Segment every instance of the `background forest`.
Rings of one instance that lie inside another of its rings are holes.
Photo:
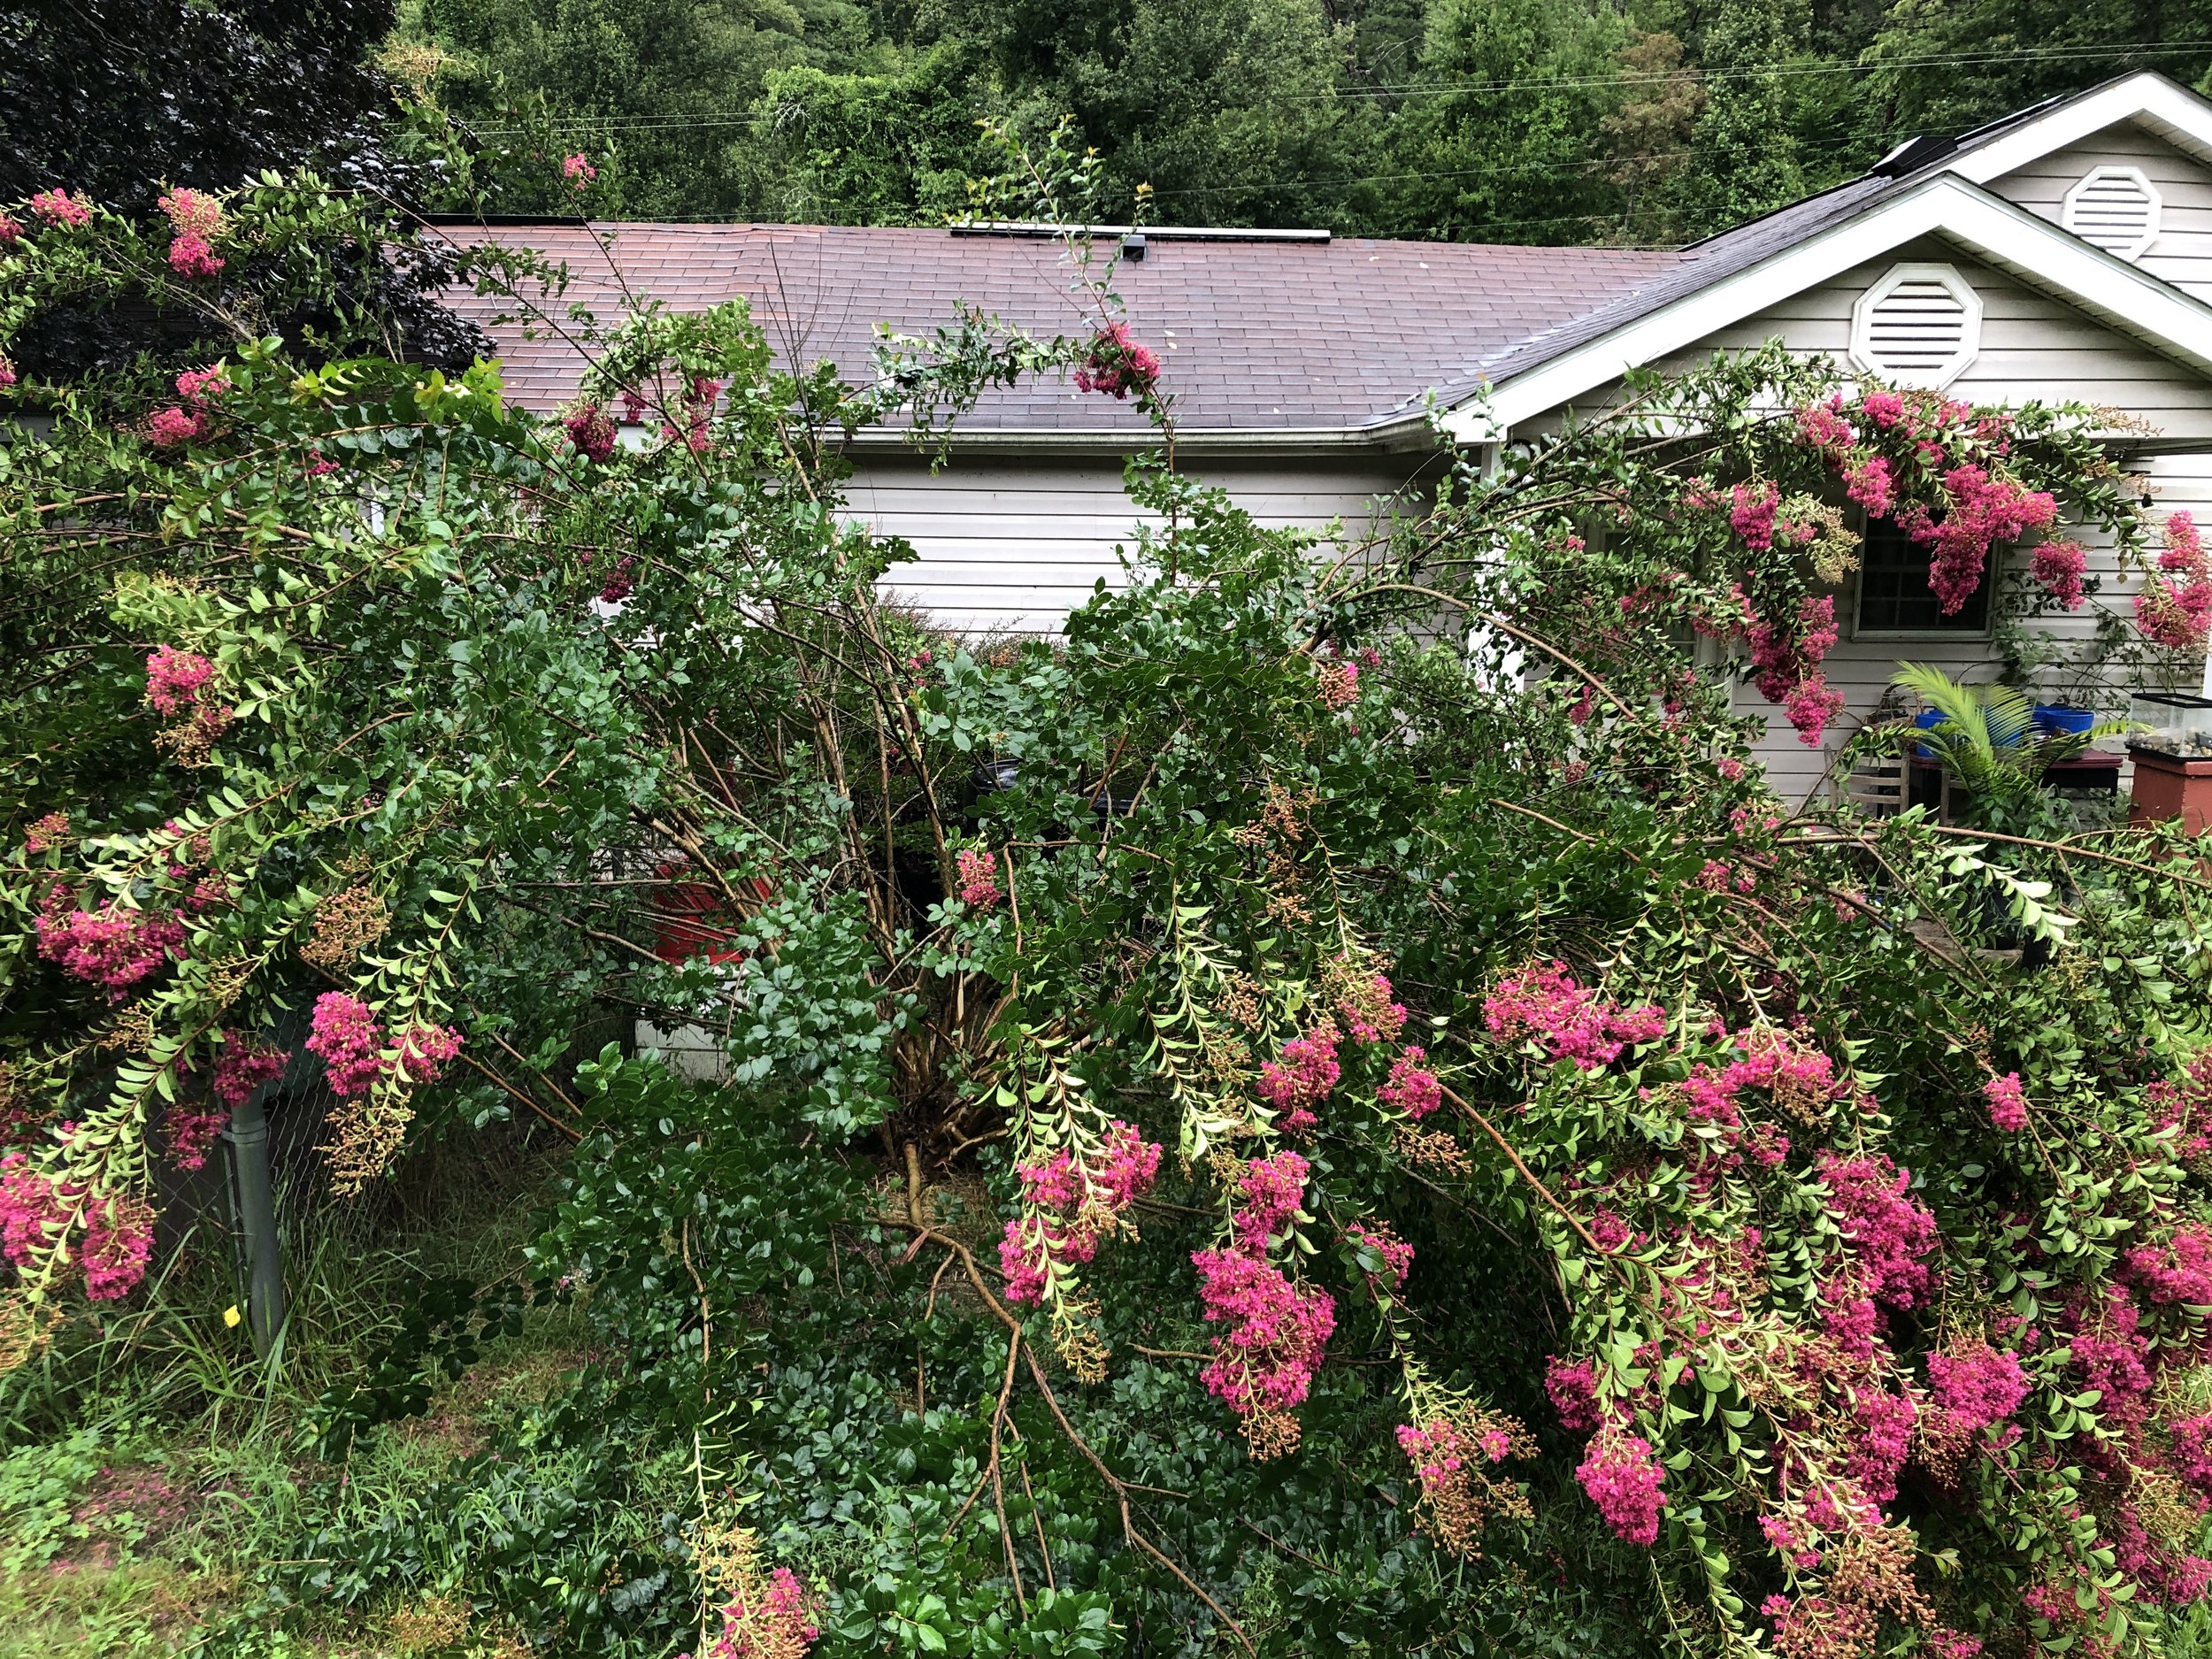
[[[1124,200],[1150,184],[1160,223],[1325,226],[1341,234],[1529,242],[1669,242],[1697,237],[1861,171],[1906,136],[1954,133],[2135,68],[2154,68],[2193,85],[2212,62],[2212,9],[2199,0],[409,0],[391,67],[474,131],[486,148],[455,205],[505,213],[558,211],[575,204],[557,160],[583,150],[599,165],[588,205],[604,215],[851,223],[936,223],[982,168],[975,121],[993,117],[1033,130],[1071,112]]]

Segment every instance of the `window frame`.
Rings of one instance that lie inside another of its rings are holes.
[[[1932,627],[1884,627],[1865,626],[1863,617],[1868,557],[1875,523],[1862,517],[1860,526],[1861,557],[1858,568],[1850,574],[1847,589],[1851,626],[1849,638],[1854,641],[1985,643],[1994,638],[1995,574],[2000,560],[2000,550],[1993,546],[1985,556],[1981,585],[1978,590],[1983,600],[1983,613],[1978,624]],[[1897,532],[1908,549],[1915,545],[1901,531]]]

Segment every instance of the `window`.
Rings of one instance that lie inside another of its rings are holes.
[[[1858,298],[1853,311],[1850,355],[1859,366],[1900,386],[1932,389],[1946,386],[1970,365],[1978,352],[1983,306],[1978,294],[1950,265],[1896,265]]]
[[[1979,634],[1988,628],[1990,584],[1986,577],[1958,612],[1946,618],[1928,582],[1929,549],[1912,541],[1899,526],[1886,518],[1870,521],[1864,534],[1855,633],[1858,634]]]
[[[2119,257],[2131,261],[2139,257],[2160,232],[2162,205],[2159,193],[2139,169],[2110,165],[2094,170],[2072,188],[2064,197],[2062,211],[2062,227]]]

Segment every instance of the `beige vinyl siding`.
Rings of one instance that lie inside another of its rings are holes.
[[[1978,357],[1947,390],[1963,401],[1998,403],[2076,401],[2116,407],[2150,423],[2168,439],[2212,439],[2212,387],[2188,370],[1935,238],[1909,243],[1709,337],[1663,365],[1678,369],[1709,358],[1714,351],[1748,349],[1777,337],[1800,354],[1826,354],[1848,368],[1851,313],[1858,297],[1896,264],[1941,263],[1956,269],[1979,296],[1985,308]]]
[[[1991,190],[2055,223],[2061,221],[2064,196],[2101,166],[2133,167],[2140,172],[2162,196],[2161,232],[2136,260],[2141,268],[2200,297],[2212,300],[2212,169],[2151,134],[2125,122],[2097,134],[2084,143],[2049,154],[1990,184]]]
[[[1118,549],[1133,545],[1135,526],[1144,518],[1124,492],[1122,463],[1113,456],[954,462],[934,476],[918,457],[863,460],[848,488],[849,515],[879,533],[905,537],[918,557],[891,568],[879,583],[886,592],[928,611],[943,626],[973,632],[1056,633],[1067,611],[1086,602],[1100,580],[1116,588],[1123,577]],[[1411,454],[1384,457],[1267,463],[1201,463],[1198,475],[1224,488],[1264,526],[1323,528],[1340,519],[1349,538],[1370,534],[1394,499],[1409,501],[1425,457]]]

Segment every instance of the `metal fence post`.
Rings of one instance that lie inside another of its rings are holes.
[[[234,1110],[224,1137],[229,1148],[232,1215],[246,1286],[245,1310],[256,1354],[266,1359],[282,1326],[287,1311],[268,1146],[268,1124],[263,1103],[265,1086]]]

